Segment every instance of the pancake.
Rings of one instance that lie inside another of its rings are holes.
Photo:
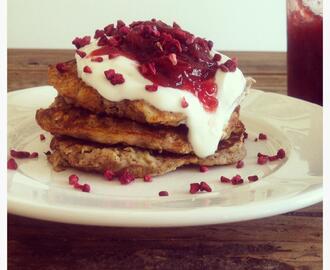
[[[186,154],[193,153],[193,149],[187,138],[188,129],[183,124],[178,127],[155,126],[143,124],[130,120],[102,114],[94,114],[87,110],[75,107],[64,102],[63,98],[57,97],[55,101],[51,107],[47,109],[39,109],[36,114],[36,120],[41,128],[58,136],[63,135],[109,145],[121,144],[156,150],[160,152],[164,151],[182,154]],[[238,106],[232,115],[228,125],[225,130],[226,138],[233,132],[237,132],[244,130],[244,126],[239,120],[239,108]]]
[[[111,169],[115,174],[119,175],[126,170],[133,174],[136,177],[143,177],[146,175],[161,175],[173,171],[182,166],[191,164],[196,165],[211,166],[233,164],[245,157],[246,151],[243,142],[243,129],[238,133],[232,133],[229,139],[222,141],[219,145],[218,151],[213,155],[203,159],[199,158],[194,155],[181,155],[162,152],[161,154],[136,147],[114,146],[107,146],[67,137],[54,137],[51,142],[51,150],[53,151],[47,158],[52,165],[55,171],[59,171],[69,168],[75,168],[79,170],[90,172],[103,173],[106,169]]]
[[[143,100],[136,100],[132,101],[128,100],[124,100],[119,102],[112,102],[103,98],[94,88],[89,86],[80,79],[77,75],[77,68],[75,60],[73,60],[65,63],[67,71],[63,73],[58,72],[58,71],[54,65],[50,65],[48,69],[48,83],[54,87],[57,90],[58,94],[65,98],[66,102],[74,104],[75,106],[84,108],[94,113],[105,113],[109,115],[113,115],[119,117],[124,117],[138,122],[161,125],[177,126],[184,122],[187,118],[181,113],[161,111]]]

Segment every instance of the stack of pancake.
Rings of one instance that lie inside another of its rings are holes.
[[[201,159],[195,155],[187,137],[188,130],[184,124],[185,120],[185,114],[161,111],[142,100],[123,100],[119,102],[112,102],[103,98],[96,90],[83,82],[77,75],[76,61],[64,62],[64,72],[51,65],[48,72],[49,82],[57,91],[58,95],[51,106],[46,109],[39,109],[36,114],[36,119],[41,128],[54,135],[50,145],[52,152],[47,157],[56,172],[71,167],[80,170],[102,173],[108,169],[119,175],[127,170],[136,177],[143,177],[147,175],[160,175],[175,170],[179,167],[190,164],[208,166],[232,164],[244,158],[246,154],[243,141],[245,127],[239,119],[239,105],[233,112],[224,132],[225,136],[220,140],[217,152],[213,155]]]

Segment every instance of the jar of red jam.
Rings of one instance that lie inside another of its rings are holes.
[[[323,104],[323,97],[322,93],[323,87],[323,23],[322,0],[287,0],[287,8],[288,46],[287,55],[288,77],[288,95],[299,98],[321,105]]]

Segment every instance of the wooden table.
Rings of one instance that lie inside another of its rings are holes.
[[[291,269],[312,270],[322,269],[322,203],[311,207],[278,216],[252,221],[231,224],[167,229],[117,228],[82,226],[41,221],[12,215],[8,215],[8,269],[50,269],[89,269],[229,269],[233,270],[248,269],[287,270]],[[72,58],[73,52],[69,50],[26,50],[10,49],[8,53],[8,91],[47,84],[46,68],[48,64],[63,61]],[[225,52],[231,56],[238,56],[241,69],[247,75],[253,76],[257,81],[255,88],[286,94],[286,62],[284,53]]]

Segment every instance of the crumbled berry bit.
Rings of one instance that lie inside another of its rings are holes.
[[[91,37],[89,36],[85,36],[82,38],[76,37],[72,42],[72,44],[76,46],[77,49],[81,49],[80,48],[85,46],[89,44],[91,39]]]
[[[188,191],[192,194],[193,194],[197,193],[200,189],[200,184],[198,183],[191,183],[190,186],[190,191]]]
[[[44,153],[46,156],[51,155],[51,151],[46,151],[48,152],[44,152]]]
[[[110,38],[108,41],[108,45],[114,47],[118,46],[119,43],[117,39],[113,38]],[[111,58],[109,54],[109,59],[113,58],[112,57]]]
[[[38,158],[39,154],[37,152],[33,152],[30,154],[30,158]]]
[[[120,175],[119,180],[122,185],[125,185],[130,183],[131,182],[135,180],[135,179],[134,175],[129,172],[128,170],[124,170],[124,172]]]
[[[83,186],[83,184],[79,184],[78,182],[76,183],[74,183],[73,186],[75,189],[79,189],[82,190]]]
[[[79,177],[76,175],[73,174],[69,176],[69,183],[70,185],[74,185],[78,183],[79,181]]]
[[[204,172],[203,173],[208,171],[210,169],[206,166],[200,166],[199,168],[200,172]]]
[[[248,180],[251,182],[254,182],[258,180],[259,179],[257,175],[251,175],[253,176],[248,176]]]
[[[259,133],[258,137],[260,141],[261,140],[267,140],[267,135],[263,133]]]
[[[92,69],[88,66],[86,66],[83,68],[83,72],[88,73],[88,74],[92,73]]]
[[[224,64],[224,66],[226,66],[228,68],[229,72],[235,72],[237,67],[236,63],[232,60],[231,59],[227,60]]]
[[[145,85],[145,89],[150,92],[154,92],[158,90],[158,85],[157,84],[154,84],[150,85]]]
[[[98,29],[95,31],[94,38],[97,39],[101,37],[104,36],[105,32],[104,34],[104,30],[100,30]]]
[[[260,153],[261,152],[258,152],[257,157],[262,157],[260,156],[265,157],[267,157],[268,159],[268,155]]]
[[[76,53],[82,58],[83,58],[87,55],[86,52],[80,50],[76,50]]]
[[[235,175],[237,176],[232,177],[231,182],[232,185],[236,185],[243,184],[244,180],[242,179],[240,175]]]
[[[11,150],[10,153],[11,156],[15,158],[23,159],[26,158],[30,158],[30,153],[25,151],[21,151]]]
[[[220,54],[216,54],[213,56],[213,60],[217,62],[219,62],[221,59],[222,58]]]
[[[276,155],[272,156],[268,156],[268,160],[270,161],[274,161],[279,159],[280,158]]]
[[[150,175],[145,175],[143,179],[144,179],[144,182],[152,182],[152,176]]]
[[[113,179],[115,175],[115,174],[112,170],[108,169],[106,170],[105,170],[103,174],[105,178],[106,179],[110,181],[113,180]]]
[[[221,71],[226,73],[229,72],[229,69],[226,65],[222,64],[220,65],[219,66],[219,67]]]
[[[117,26],[116,24],[117,29],[121,29],[119,28],[123,27],[127,25],[121,20],[117,20]]]
[[[115,85],[124,83],[125,81],[125,80],[122,74],[116,73],[115,72],[113,69],[109,69],[109,70],[104,71],[105,76],[111,83],[111,84]]]
[[[203,180],[200,184],[200,191],[212,192],[210,191],[212,191],[211,187],[205,182]]]
[[[159,196],[169,196],[169,193],[166,191],[160,191],[159,194]]]
[[[46,138],[44,134],[41,134],[39,135],[40,141],[44,141]]]
[[[286,154],[284,149],[279,149],[277,153],[277,157],[280,159],[284,159],[286,155]]]
[[[108,44],[108,40],[106,36],[102,36],[102,38],[101,36],[97,43],[98,46],[104,46]]]
[[[259,156],[257,160],[257,162],[259,165],[263,165],[267,163],[268,159],[268,157],[266,156]]]
[[[89,184],[83,184],[82,189],[83,192],[90,192],[91,190],[91,188]]]
[[[181,101],[181,106],[182,108],[186,108],[190,105],[189,104],[184,97],[183,97]]]
[[[101,57],[95,57],[97,58],[92,58],[91,61],[94,62],[103,62],[103,58]]]
[[[65,63],[59,63],[57,64],[56,65],[56,69],[59,71],[57,72],[64,73],[68,71],[68,69]]]
[[[111,69],[104,71],[105,76],[108,80],[112,80],[110,79],[116,74],[114,69]]]
[[[241,160],[237,162],[236,167],[237,168],[239,169],[240,168],[244,167],[244,162]]]
[[[258,138],[255,138],[254,141],[257,142],[258,140]]]
[[[19,167],[18,166],[16,162],[15,159],[11,158],[7,161],[7,168],[11,170],[15,170]]]
[[[114,34],[115,30],[114,24],[109,24],[108,26],[104,27],[104,33],[108,36],[112,36]]]
[[[232,181],[230,179],[224,176],[221,176],[220,178],[220,182],[225,183],[229,183]]]

